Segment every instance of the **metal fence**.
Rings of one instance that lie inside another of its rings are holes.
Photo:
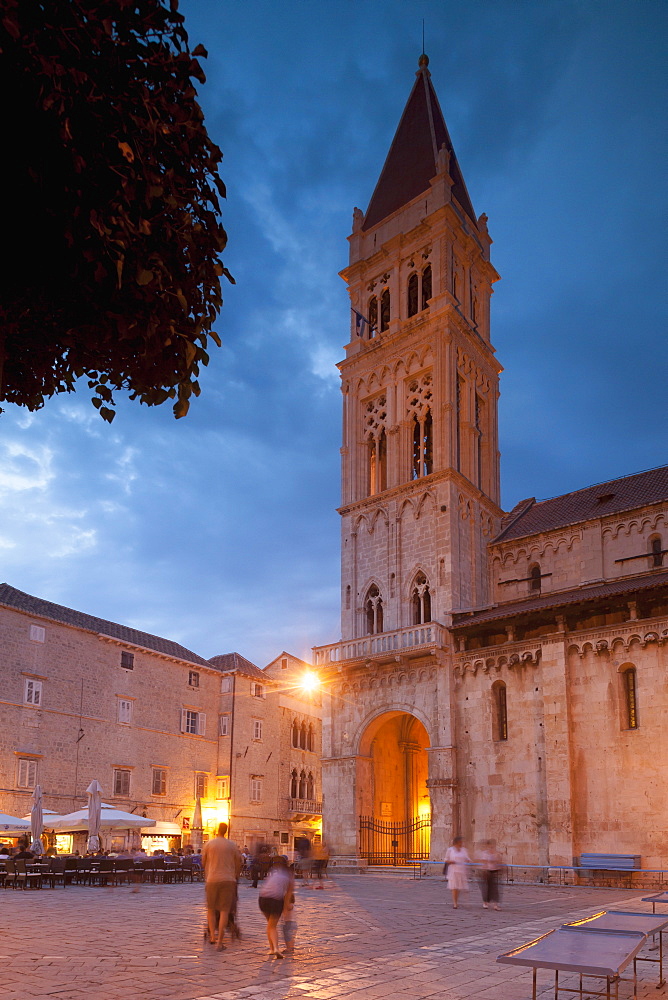
[[[668,870],[624,869],[593,869],[571,866],[546,866],[509,864],[505,866],[500,875],[500,881],[504,884],[522,884],[566,886],[589,886],[634,889],[664,889],[668,887]],[[443,861],[416,861],[411,865],[415,879],[442,874]],[[473,876],[477,867],[473,864],[471,873]]]
[[[417,817],[412,820],[403,822],[393,822],[362,816],[359,821],[360,843],[360,856],[366,859],[369,865],[386,865],[397,866],[416,861],[425,861],[429,858],[431,822],[430,817]]]

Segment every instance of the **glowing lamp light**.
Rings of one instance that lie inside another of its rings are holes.
[[[304,691],[309,693],[313,692],[320,687],[320,679],[316,673],[312,671],[306,671],[301,675],[300,686]]]

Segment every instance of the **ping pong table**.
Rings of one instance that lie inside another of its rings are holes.
[[[589,917],[565,924],[566,927],[627,931],[638,931],[645,934],[648,939],[650,935],[654,938],[658,933],[659,941],[658,949],[659,953],[659,958],[643,956],[634,956],[634,964],[640,961],[647,962],[659,965],[659,980],[657,988],[664,986],[663,969],[663,931],[668,924],[668,914],[659,915],[643,913],[635,911],[608,911],[604,910]]]
[[[643,902],[652,902],[652,912],[655,913],[656,912],[655,907],[657,903],[662,904],[668,904],[668,891],[663,891],[663,892],[650,896],[641,898]]]

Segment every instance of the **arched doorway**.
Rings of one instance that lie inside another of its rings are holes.
[[[360,739],[360,754],[369,762],[368,781],[359,783],[358,796],[360,852],[370,864],[397,864],[429,858],[431,819],[431,803],[427,784],[429,736],[424,725],[416,716],[404,711],[390,711],[379,715],[367,725]]]

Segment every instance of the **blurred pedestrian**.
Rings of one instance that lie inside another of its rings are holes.
[[[504,866],[503,860],[496,848],[495,840],[490,839],[482,842],[482,849],[477,860],[479,867],[480,880],[483,904],[483,908],[489,908],[490,902],[495,910],[499,910],[499,888],[498,883],[499,873]]]
[[[452,893],[453,908],[458,908],[458,898],[461,891],[468,891],[468,872],[467,865],[471,864],[471,859],[466,849],[463,845],[463,838],[458,836],[454,838],[452,846],[447,849],[444,868],[447,874],[447,884]]]
[[[217,836],[206,842],[202,851],[202,861],[205,877],[205,887],[209,937],[210,943],[216,945],[218,950],[224,950],[224,937],[230,911],[234,905],[237,883],[241,867],[241,856],[236,846],[226,836],[228,825],[224,822],[219,824]]]
[[[259,906],[267,921],[267,934],[270,950],[270,955],[276,959],[283,959],[283,954],[279,951],[278,938],[278,923],[286,905],[290,906],[294,897],[294,880],[286,856],[277,856],[272,859],[272,865],[259,890]]]

